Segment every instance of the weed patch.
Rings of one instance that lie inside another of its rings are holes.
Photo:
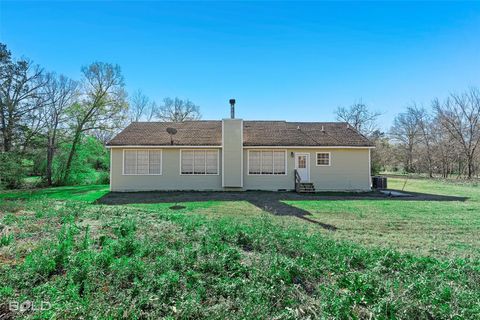
[[[363,246],[339,239],[306,225],[263,213],[251,214],[246,218],[239,213],[222,215],[222,210],[246,204],[231,204],[225,207],[220,203],[187,204],[185,210],[171,211],[168,204],[147,206],[98,206],[79,201],[52,199],[26,199],[11,207],[21,209],[1,212],[0,220],[6,234],[13,235],[13,240],[1,240],[9,243],[0,247],[0,305],[6,306],[11,300],[49,301],[51,309],[9,315],[29,319],[52,318],[125,318],[129,319],[150,318],[176,318],[281,319],[313,318],[366,319],[372,318],[407,319],[475,319],[480,313],[480,261],[474,257],[444,257],[440,259],[434,255],[417,255],[379,246]],[[343,214],[350,212],[346,204],[340,204]],[[367,218],[366,205],[361,207],[363,219]],[[334,211],[333,204],[326,212]]]

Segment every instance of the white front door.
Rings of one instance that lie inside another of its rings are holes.
[[[307,153],[296,153],[295,156],[295,168],[299,174],[302,182],[309,182],[310,180],[309,167],[310,167],[309,163],[310,155]]]

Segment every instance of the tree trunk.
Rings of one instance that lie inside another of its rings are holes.
[[[50,186],[53,184],[52,177],[52,170],[54,154],[55,150],[56,140],[56,134],[57,128],[56,124],[53,128],[51,134],[49,131],[48,136],[47,154],[47,158],[46,175],[47,185]]]
[[[12,145],[12,133],[9,127],[7,126],[3,132],[3,147],[5,152],[7,152],[11,151]]]
[[[51,186],[52,184],[52,161],[53,155],[52,148],[53,150],[52,143],[52,139],[49,135],[47,145],[47,160],[45,176],[47,181],[47,186]]]
[[[81,131],[77,130],[75,133],[74,139],[72,143],[72,146],[70,150],[65,169],[65,171],[63,179],[63,183],[66,183],[69,177],[70,173],[71,167],[76,150],[76,147],[80,139],[80,137]]]
[[[49,135],[48,138],[47,152],[47,156],[46,175],[47,185],[50,186],[52,185],[52,167],[53,161],[54,143],[54,139],[53,137]]]
[[[413,146],[409,146],[408,150],[407,161],[407,171],[408,173],[412,173],[414,171],[413,168]]]
[[[428,168],[429,178],[433,178],[433,167],[431,158],[429,155],[428,160]]]
[[[8,138],[6,134],[4,137],[3,148],[5,152],[9,152],[11,148],[10,149],[11,143],[9,139]]]
[[[473,177],[474,171],[474,162],[473,155],[468,155],[467,160],[467,178],[470,179]]]
[[[5,152],[8,152],[12,150],[13,142],[13,133],[14,121],[13,119],[10,115],[7,119],[7,121],[3,131],[4,149]]]

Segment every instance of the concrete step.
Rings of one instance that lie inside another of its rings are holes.
[[[313,193],[315,192],[315,188],[313,184],[314,183],[300,183],[297,188],[297,192],[300,193]]]

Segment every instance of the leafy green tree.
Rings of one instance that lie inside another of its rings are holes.
[[[53,162],[59,131],[63,127],[67,120],[66,110],[73,104],[78,95],[78,84],[74,81],[62,75],[59,76],[53,73],[49,73],[47,76],[47,81],[43,90],[46,102],[44,107],[42,110],[42,115],[45,126],[46,144],[46,158],[45,179],[48,186],[52,185],[52,170]]]
[[[19,188],[22,184],[22,182],[26,175],[25,170],[22,164],[22,160],[19,160],[19,155],[15,152],[10,151],[8,152],[0,152],[0,186],[12,189],[15,188]]]
[[[67,180],[64,180],[67,160],[72,146],[72,142],[64,142],[60,144],[59,149],[53,163],[53,179],[55,183],[61,182],[67,185],[76,185],[98,183],[108,183],[109,159],[109,152],[106,150],[101,141],[92,136],[85,135],[81,135],[76,151],[70,166],[70,173]]]
[[[124,89],[124,80],[119,66],[101,62],[95,62],[90,65],[82,68],[83,77],[82,90],[82,95],[79,103],[75,103],[69,108],[68,113],[71,123],[73,134],[72,142],[70,148],[65,164],[63,182],[69,181],[75,154],[82,135],[92,130],[114,130],[119,127],[125,118],[128,107],[126,100],[126,93]]]

